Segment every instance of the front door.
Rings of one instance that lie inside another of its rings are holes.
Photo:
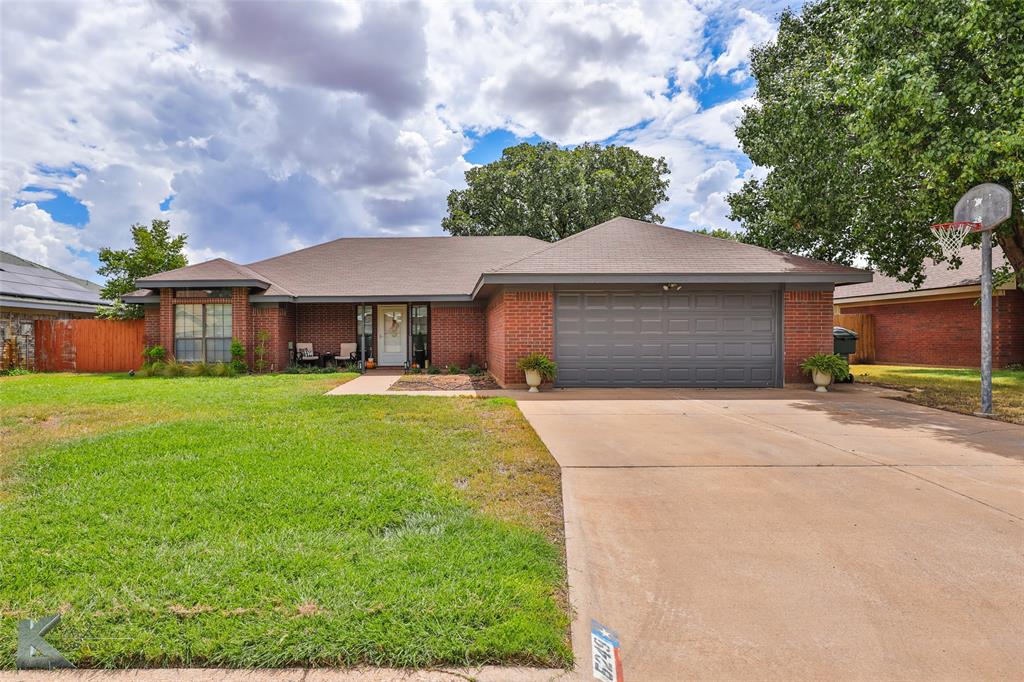
[[[407,305],[378,305],[378,356],[377,361],[379,366],[401,366],[407,361]]]

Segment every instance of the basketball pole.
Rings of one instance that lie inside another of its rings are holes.
[[[981,311],[981,384],[980,407],[979,415],[988,417],[992,416],[992,231],[987,229],[982,231]]]

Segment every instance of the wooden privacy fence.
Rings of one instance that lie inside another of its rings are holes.
[[[857,347],[857,352],[849,357],[851,364],[858,363],[869,364],[874,362],[876,349],[875,342],[875,328],[873,315],[867,314],[834,314],[834,325],[849,329],[858,334]]]
[[[144,320],[114,320],[79,319],[75,320],[35,320],[35,370],[42,371],[110,372],[138,369],[141,365],[144,346]]]

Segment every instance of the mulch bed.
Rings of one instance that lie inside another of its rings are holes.
[[[449,390],[494,390],[500,388],[491,376],[487,375],[472,376],[467,374],[447,375],[430,375],[424,374],[418,375],[408,374],[401,377],[388,389],[394,391],[426,391]]]

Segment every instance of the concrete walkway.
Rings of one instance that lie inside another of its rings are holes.
[[[1024,428],[883,399],[875,389],[844,387],[825,396],[805,389],[543,393],[518,405],[562,467],[570,593],[575,612],[573,640],[581,678],[590,677],[589,623],[592,617],[621,634],[626,680],[747,679],[1022,679],[1024,664]]]
[[[477,396],[478,392],[474,390],[432,390],[410,391],[393,391],[388,389],[401,378],[401,374],[374,374],[370,373],[358,377],[336,387],[327,393],[327,395],[407,395],[452,397],[459,396]]]

